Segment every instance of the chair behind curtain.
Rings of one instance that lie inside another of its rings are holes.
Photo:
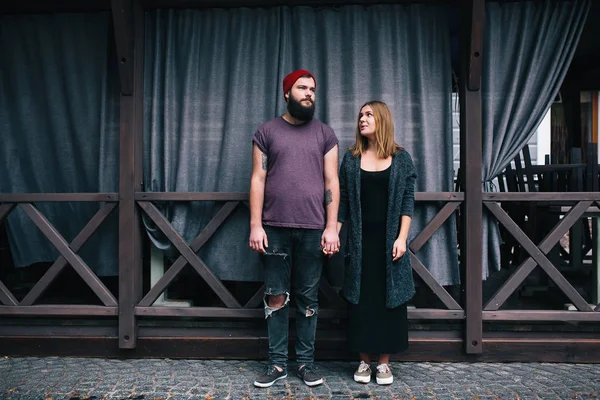
[[[498,176],[523,147],[535,132],[560,88],[578,43],[591,4],[589,0],[575,0],[571,1],[551,0],[542,2],[534,1],[495,3],[486,3],[486,27],[483,60],[482,87],[483,125],[483,174],[484,190],[492,191],[491,181]],[[500,267],[500,242],[497,221],[486,213],[484,219],[483,263],[483,279]]]

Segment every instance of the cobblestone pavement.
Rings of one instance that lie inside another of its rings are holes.
[[[356,363],[342,362],[320,362],[316,364],[325,379],[324,385],[310,389],[292,373],[284,380],[267,389],[255,388],[252,384],[254,378],[264,368],[265,362],[251,361],[145,359],[123,360],[91,358],[5,358],[0,358],[0,399],[74,399],[135,399],[139,400],[168,399],[199,399],[206,400],[229,399],[239,400],[252,399],[440,399],[600,399],[600,364],[446,363],[391,363],[396,381],[390,386],[380,386],[373,382],[366,385],[356,383],[351,379]],[[290,371],[294,371],[294,365],[290,365]]]

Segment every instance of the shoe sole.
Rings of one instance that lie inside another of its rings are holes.
[[[287,378],[287,374],[283,375],[270,382],[264,383],[259,382],[255,381],[254,384],[254,386],[261,388],[266,388],[271,386],[276,382],[279,380]]]
[[[392,377],[386,378],[380,378],[378,377],[376,378],[377,384],[382,385],[388,385],[393,383],[393,375]]]
[[[354,380],[359,383],[368,383],[371,381],[371,377],[369,376],[364,376],[354,375]]]
[[[320,380],[312,381],[304,381],[304,382],[307,386],[311,387],[319,385],[323,383],[323,379],[318,379]]]

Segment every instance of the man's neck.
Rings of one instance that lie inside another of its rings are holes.
[[[291,124],[296,125],[302,124],[308,122],[306,121],[300,120],[292,116],[289,112],[290,111],[286,111],[286,112],[282,117],[284,120]]]

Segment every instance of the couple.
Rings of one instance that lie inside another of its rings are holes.
[[[316,84],[314,76],[306,70],[296,70],[283,79],[283,92],[287,105],[287,113],[262,125],[253,136],[253,163],[250,190],[250,248],[261,253],[265,276],[264,306],[269,338],[269,365],[253,384],[258,387],[268,387],[287,376],[289,303],[292,279],[294,284],[297,338],[296,342],[297,374],[309,387],[319,385],[324,381],[314,367],[314,348],[318,309],[318,289],[324,258],[340,250],[339,233],[343,224],[348,223],[348,248],[343,295],[349,303],[348,337],[351,349],[359,354],[360,362],[354,374],[354,380],[365,384],[371,381],[370,355],[378,355],[376,378],[378,384],[391,384],[394,379],[389,367],[389,355],[406,350],[408,343],[407,302],[415,292],[407,247],[407,240],[414,204],[415,168],[408,152],[395,143],[393,121],[388,107],[380,101],[367,102],[360,110],[357,119],[356,142],[344,155],[338,178],[338,140],[330,127],[313,118]]]

